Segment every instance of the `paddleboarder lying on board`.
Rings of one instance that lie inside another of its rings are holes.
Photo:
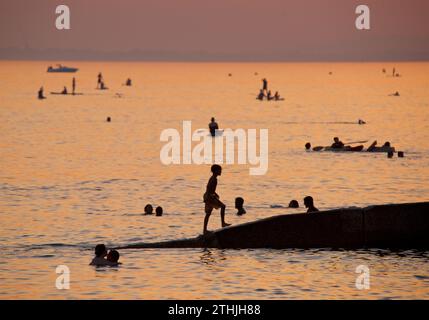
[[[304,198],[304,204],[307,209],[308,207],[307,213],[319,212],[319,211],[314,205],[314,201],[312,197],[310,196],[308,196]]]
[[[344,147],[344,143],[341,141],[340,141],[338,137],[334,137],[334,142],[331,146],[331,148],[336,149],[340,149]]]
[[[222,227],[225,227],[231,225],[225,222],[225,212],[226,206],[219,200],[219,196],[216,192],[217,182],[217,177],[221,176],[222,170],[220,165],[214,164],[211,168],[212,175],[209,180],[207,185],[205,194],[204,194],[203,198],[205,205],[205,214],[203,230],[203,234],[207,234],[208,232],[207,228],[209,219],[213,209],[221,209],[221,223]]]

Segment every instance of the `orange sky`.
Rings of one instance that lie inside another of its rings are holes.
[[[67,53],[65,58],[76,59],[104,57],[120,59],[201,60],[364,60],[401,60],[414,59],[427,60],[429,56],[429,0],[298,0],[173,0],[70,0],[66,1],[50,0],[2,0],[0,4],[0,58],[12,58],[14,54],[37,58],[50,57]],[[354,11],[358,4],[368,4],[371,9],[371,31],[356,31],[354,24],[356,15]],[[71,31],[58,31],[55,27],[55,7],[60,4],[67,4],[71,10]]]

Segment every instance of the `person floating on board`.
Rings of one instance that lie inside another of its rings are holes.
[[[98,78],[97,85],[97,89],[100,89],[101,88],[102,80],[103,82],[103,77],[101,72],[100,71],[97,77]]]
[[[338,137],[334,137],[334,142],[331,146],[331,148],[336,149],[340,149],[344,147],[344,143],[341,141],[340,141]]]
[[[304,199],[304,204],[307,209],[308,207],[307,213],[319,212],[319,211],[314,205],[314,201],[312,197],[310,196],[306,196]]]
[[[64,86],[64,88],[62,92],[60,93],[66,95],[68,94],[66,86]]]
[[[212,116],[211,121],[208,126],[209,126],[210,133],[212,137],[215,137],[216,133],[216,130],[219,130],[219,126],[218,125],[216,121],[215,123],[215,118],[213,117]]]
[[[44,90],[43,86],[39,89],[38,94],[38,99],[43,100],[41,99],[46,99],[46,97],[44,95]]]
[[[244,204],[244,199],[241,197],[237,197],[235,200],[235,207],[238,211],[237,210],[237,215],[242,216],[240,215],[246,214],[246,212],[243,206]]]
[[[75,77],[73,77],[72,84],[72,93],[74,96],[75,92],[76,86],[76,81]]]
[[[210,216],[214,208],[215,209],[221,209],[221,223],[222,227],[226,227],[231,225],[225,222],[225,214],[226,206],[219,200],[219,196],[216,192],[217,182],[217,177],[221,176],[222,170],[221,165],[214,164],[211,168],[212,175],[209,180],[207,185],[205,194],[204,194],[203,198],[205,205],[205,215],[203,229],[203,234],[207,234],[208,232],[207,228]]]

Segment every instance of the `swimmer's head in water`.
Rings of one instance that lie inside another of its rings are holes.
[[[306,150],[309,150],[311,147],[311,143],[307,142],[305,145]]]
[[[244,199],[241,197],[237,197],[235,200],[235,208],[238,209],[243,208],[244,203]]]
[[[98,244],[97,246],[96,244],[95,251],[95,255],[98,257],[102,257],[106,256],[107,252],[106,246],[103,244]]]
[[[211,166],[211,172],[214,174],[221,175],[222,169],[223,168],[219,165],[215,164]]]
[[[313,207],[314,205],[314,201],[312,197],[310,196],[306,196],[304,199],[304,203],[305,207]]]
[[[147,214],[152,214],[153,212],[153,206],[151,204],[147,204],[144,209],[146,215]]]
[[[291,200],[289,204],[289,208],[299,208],[299,204],[297,200]]]
[[[334,137],[334,142],[339,142],[339,138],[338,137]]]
[[[160,206],[158,206],[155,211],[156,212],[156,216],[162,216],[163,212],[163,208]]]
[[[107,256],[107,260],[108,260],[112,262],[118,262],[120,255],[118,251],[116,250],[110,250]]]

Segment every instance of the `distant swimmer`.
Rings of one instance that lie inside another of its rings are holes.
[[[263,85],[262,89],[264,92],[268,91],[268,82],[266,78],[264,78],[263,80],[262,78]]]
[[[278,91],[276,91],[274,96],[274,100],[277,101],[281,99],[281,98]]]
[[[395,93],[388,95],[391,96],[400,96],[400,94],[397,90]]]
[[[43,86],[39,89],[38,94],[38,99],[43,100],[41,99],[46,99],[46,97],[44,95],[44,90]]]
[[[382,70],[382,73],[386,73],[386,69],[384,67]]]
[[[212,137],[215,137],[216,135],[216,130],[219,130],[219,127],[213,116],[211,119],[211,121],[208,126],[209,126],[210,133]]]
[[[114,253],[110,258],[111,260],[106,259],[107,254],[108,255],[106,247],[104,244],[98,244],[95,248],[95,256],[91,262],[90,265],[99,266],[114,266],[118,265],[118,261],[114,262],[116,256]],[[119,254],[118,252],[117,258],[118,260],[119,258]]]
[[[270,101],[273,99],[271,91],[269,90],[267,94],[267,100]]]
[[[132,86],[132,81],[129,77],[126,81],[126,84],[124,85],[128,86]]]
[[[160,206],[158,206],[155,210],[156,216],[160,217],[161,216],[163,215],[163,208]]]
[[[60,93],[66,95],[68,94],[68,92],[66,86],[64,86],[64,88],[62,92]]]
[[[304,198],[304,204],[307,209],[308,207],[307,213],[311,213],[320,211],[314,206],[314,201],[312,197],[310,196],[308,196]]]
[[[76,81],[75,77],[73,77],[72,84],[72,93],[74,96],[75,92],[76,86]]]
[[[237,210],[237,215],[242,216],[240,215],[246,214],[246,212],[244,208],[244,199],[242,197],[238,197],[236,198],[235,199],[235,207],[238,211]]]
[[[119,261],[120,254],[119,253],[117,250],[110,250],[106,257],[107,261],[109,261],[113,266],[121,264]]]
[[[103,77],[101,72],[100,71],[97,77],[98,81],[97,79],[97,89],[100,89],[101,88],[102,80],[103,82]]]
[[[311,143],[307,142],[305,145],[305,149],[307,150],[311,150]]]
[[[340,141],[338,137],[334,137],[334,142],[331,146],[331,148],[336,149],[340,149],[344,147],[344,143],[341,141]]]
[[[290,208],[299,208],[299,204],[297,200],[291,200],[288,206]]]
[[[363,125],[367,123],[364,121],[365,120],[360,119],[359,118],[358,123],[359,125]]]
[[[144,209],[145,215],[152,215],[153,213],[153,206],[151,204],[147,204]]]
[[[258,93],[257,99],[261,101],[264,99],[265,95],[264,91],[261,89],[259,95]]]
[[[214,208],[215,209],[221,209],[221,223],[222,227],[226,227],[231,225],[225,222],[225,214],[226,206],[220,201],[219,196],[216,192],[217,184],[217,177],[221,176],[222,170],[220,165],[214,164],[211,168],[212,175],[209,180],[207,185],[205,194],[204,194],[203,198],[205,205],[205,214],[203,230],[203,234],[207,234],[208,232],[207,228],[210,216]]]

